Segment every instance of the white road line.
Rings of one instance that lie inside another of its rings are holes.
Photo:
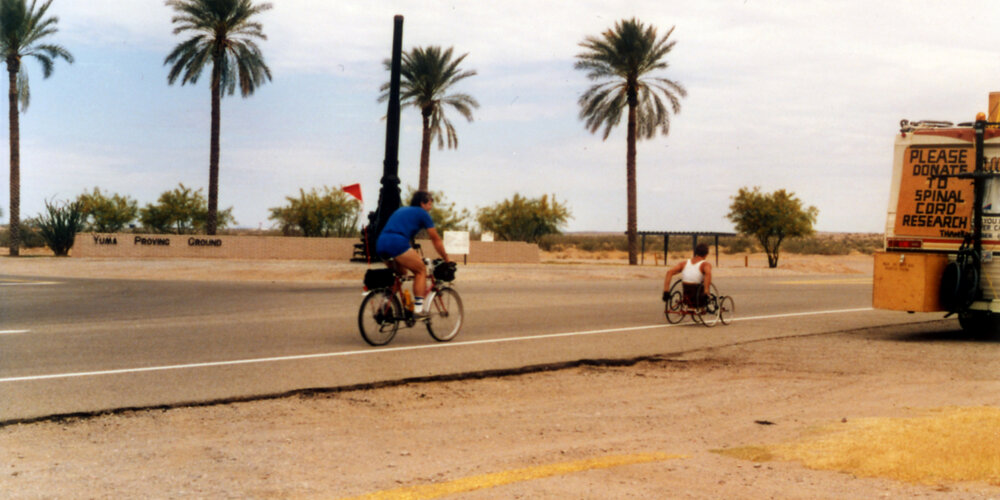
[[[21,286],[44,285],[52,285],[59,284],[59,282],[45,281],[39,281],[37,282],[0,282],[0,286]]]
[[[19,334],[27,333],[31,331],[29,330],[0,330],[0,335]]]
[[[338,352],[236,360],[147,367],[71,373],[0,378],[0,383],[32,381],[112,375],[225,366],[278,362],[312,359],[380,354],[384,353],[432,349],[511,342],[529,341],[546,339],[620,332],[626,332],[680,326],[667,324],[656,324],[641,326],[559,333],[530,336],[458,342],[442,344],[429,344],[417,346],[397,347]],[[734,319],[734,321],[747,321],[829,314],[836,314],[871,311],[873,308],[865,308],[804,312],[751,317]]]

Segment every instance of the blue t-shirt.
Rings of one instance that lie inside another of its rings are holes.
[[[419,206],[409,206],[397,209],[390,217],[383,229],[383,233],[391,233],[403,236],[408,240],[412,240],[416,233],[425,228],[429,229],[434,227],[433,221],[429,213]]]

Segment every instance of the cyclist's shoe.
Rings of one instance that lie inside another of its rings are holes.
[[[426,308],[415,308],[412,313],[414,318],[425,318],[429,316],[429,313],[424,309]]]

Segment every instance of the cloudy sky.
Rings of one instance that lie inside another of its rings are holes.
[[[259,17],[269,38],[260,45],[275,78],[246,100],[236,96],[223,99],[220,207],[231,207],[240,227],[269,227],[268,210],[303,188],[361,183],[367,210],[375,209],[384,153],[386,105],[377,103],[378,87],[389,78],[381,62],[390,55],[394,14],[405,16],[403,47],[441,45],[469,55],[463,65],[478,72],[454,90],[472,94],[481,104],[470,124],[454,113],[460,148],[432,151],[430,184],[458,206],[472,211],[518,194],[534,197],[550,193],[571,207],[570,231],[625,231],[625,125],[605,140],[584,130],[577,101],[590,82],[573,65],[584,37],[599,34],[621,19],[634,17],[665,32],[673,26],[677,44],[662,75],[683,84],[689,92],[667,135],[638,143],[639,230],[733,230],[725,216],[732,196],[743,186],[790,190],[819,210],[817,230],[880,232],[884,226],[894,136],[901,118],[967,121],[986,109],[988,92],[1000,90],[1000,50],[993,48],[1000,1],[625,0],[369,1],[272,0],[273,8]],[[172,11],[160,0],[54,0],[50,13],[59,17],[59,33],[50,39],[73,52],[75,64],[59,61],[51,78],[43,80],[38,64],[28,61],[33,103],[21,120],[22,219],[42,212],[44,201],[68,199],[94,187],[131,196],[144,206],[179,183],[207,190],[210,106],[207,73],[197,85],[168,86],[163,59],[182,39],[172,34]],[[419,112],[403,109],[399,168],[404,187],[417,185],[420,136]],[[0,177],[1,222],[5,222],[9,206],[7,174]]]

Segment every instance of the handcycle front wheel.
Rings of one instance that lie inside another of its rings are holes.
[[[359,312],[358,323],[362,338],[369,344],[373,346],[380,346],[389,343],[398,331],[402,308],[396,296],[388,289],[371,291],[362,301]]]
[[[676,324],[683,320],[685,314],[683,308],[683,299],[682,295],[679,291],[675,291],[669,294],[668,299],[665,305],[665,315],[669,324]]]
[[[438,290],[427,305],[428,313],[426,324],[427,329],[432,338],[440,342],[450,341],[458,334],[462,327],[464,319],[464,308],[458,292],[453,289],[445,287]]]
[[[733,321],[735,308],[733,299],[729,296],[724,296],[719,298],[718,307],[718,316],[723,325],[728,325]]]

